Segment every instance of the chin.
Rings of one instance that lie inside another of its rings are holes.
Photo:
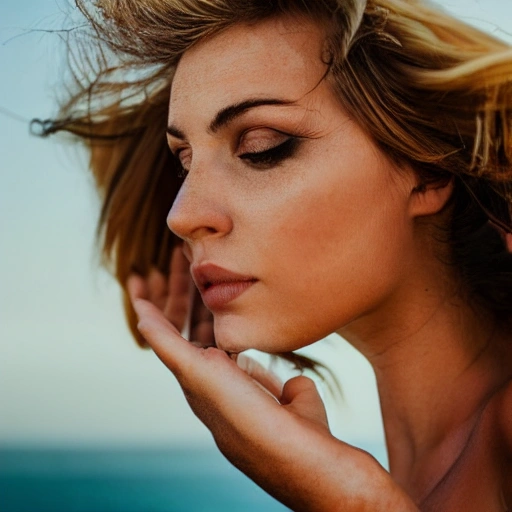
[[[249,335],[243,329],[231,329],[223,327],[218,328],[216,325],[214,329],[215,342],[218,349],[222,350],[229,353],[239,353],[249,349],[254,349],[267,352],[267,349],[263,347],[258,337],[253,334]]]
[[[321,338],[313,338],[305,337],[303,332],[299,337],[298,332],[290,333],[286,332],[278,326],[274,326],[263,320],[256,322],[245,321],[239,317],[233,317],[229,318],[224,316],[220,318],[214,317],[214,333],[217,347],[222,350],[231,353],[237,353],[252,349],[271,354],[295,351],[314,342]]]

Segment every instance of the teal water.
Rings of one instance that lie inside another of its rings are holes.
[[[192,512],[237,511],[244,512],[259,511],[280,512],[289,510],[274,500],[226,461],[221,454],[213,451],[177,450],[56,450],[0,449],[0,512]]]
[[[66,449],[26,449],[0,448],[0,512],[7,512],[236,512],[283,512],[289,510],[273,499],[235,468],[229,464],[219,452],[211,450],[174,450]]]

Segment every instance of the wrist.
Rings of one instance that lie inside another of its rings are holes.
[[[344,462],[347,466],[343,472],[350,476],[344,481],[345,493],[349,501],[336,504],[332,503],[330,508],[325,510],[345,512],[385,512],[389,511],[398,512],[418,512],[418,508],[407,493],[393,480],[391,476],[371,454],[357,448],[351,447],[351,457],[344,457]]]

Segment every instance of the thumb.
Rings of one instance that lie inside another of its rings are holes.
[[[280,401],[282,405],[286,407],[300,416],[311,420],[315,422],[319,422],[328,427],[328,423],[325,408],[314,382],[308,378],[303,376],[299,376],[293,378],[286,382],[283,388]]]

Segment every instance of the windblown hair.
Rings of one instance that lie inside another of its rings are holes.
[[[460,275],[460,288],[469,302],[494,314],[501,321],[510,322],[512,315],[512,255],[507,251],[503,236],[512,231],[512,47],[458,20],[424,0],[198,0],[97,0],[92,7],[86,0],[77,0],[77,5],[89,22],[89,42],[75,58],[73,93],[61,109],[59,119],[42,126],[45,135],[64,129],[82,138],[91,150],[91,165],[103,202],[99,226],[105,261],[110,264],[123,290],[129,273],[136,272],[144,276],[154,267],[167,274],[172,246],[179,242],[166,227],[165,218],[181,185],[176,163],[167,147],[165,133],[168,102],[173,73],[182,55],[193,45],[238,23],[250,24],[284,14],[307,17],[318,22],[325,31],[330,52],[328,78],[344,108],[391,158],[414,168],[424,186],[454,181],[454,191],[448,207],[450,220],[440,233],[449,250],[449,261]],[[134,314],[125,293],[126,312],[133,333],[140,342]]]

